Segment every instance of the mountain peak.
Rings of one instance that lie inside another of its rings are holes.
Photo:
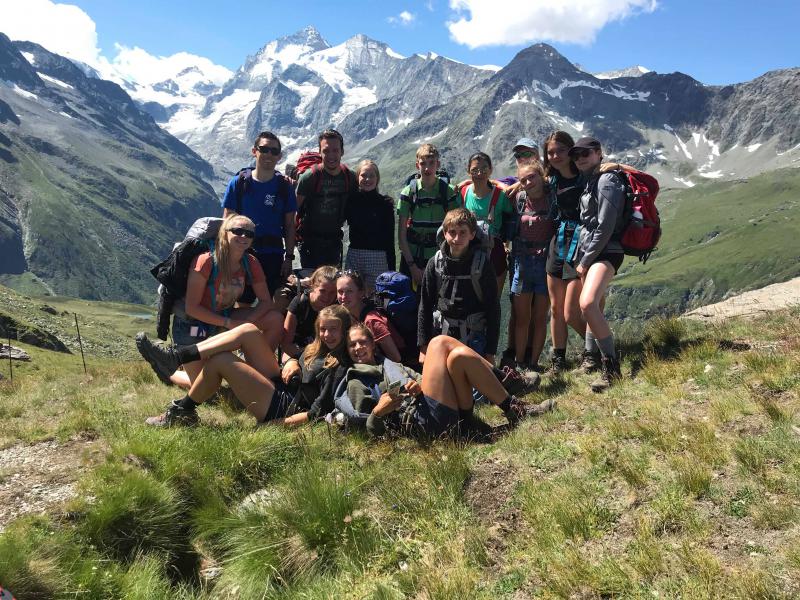
[[[637,65],[621,69],[592,73],[597,79],[614,79],[624,77],[640,77],[645,74],[652,72],[651,70],[640,65]]]
[[[330,47],[330,44],[325,40],[317,29],[310,25],[290,35],[279,38],[275,41],[276,47],[276,51],[280,51],[286,47],[291,45],[308,46],[314,51],[324,50]]]

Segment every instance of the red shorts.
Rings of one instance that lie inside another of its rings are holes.
[[[503,242],[497,237],[495,237],[493,243],[492,252],[491,250],[490,259],[491,263],[495,271],[496,276],[504,275],[508,270],[508,263]]]

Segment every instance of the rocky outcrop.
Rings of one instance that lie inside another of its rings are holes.
[[[751,318],[793,306],[800,305],[800,278],[795,278],[786,282],[773,284],[757,290],[749,291],[717,303],[704,306],[685,313],[684,318],[708,322],[717,322],[732,317],[746,317]]]
[[[0,338],[7,340],[16,340],[41,348],[66,353],[70,353],[69,349],[55,336],[33,325],[24,322],[4,313],[0,313]]]

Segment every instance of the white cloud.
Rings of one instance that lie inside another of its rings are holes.
[[[116,71],[124,78],[144,85],[157,83],[173,77],[185,69],[192,67],[196,67],[216,85],[220,85],[229,79],[232,74],[227,68],[215,64],[209,59],[184,52],[180,52],[166,57],[152,55],[138,47],[130,48],[116,44],[117,54],[112,63]]]
[[[84,62],[94,67],[100,66],[102,61],[97,43],[97,35],[94,21],[80,8],[73,5],[53,3],[49,0],[2,0],[3,17],[0,29],[13,40],[31,41],[40,44],[55,53]]]
[[[388,22],[394,24],[398,24],[407,26],[414,22],[416,18],[416,15],[404,10],[396,16],[392,16],[387,19]]]
[[[587,44],[593,42],[598,31],[611,22],[625,18],[639,12],[653,12],[657,6],[657,0],[529,0],[523,3],[518,0],[450,0],[450,8],[458,13],[459,19],[447,23],[452,40],[472,48],[494,45],[515,45],[540,41]]]
[[[196,66],[215,84],[220,85],[231,76],[231,72],[224,67],[215,64],[209,59],[182,52],[166,57],[154,56],[139,47],[129,48],[116,43],[116,56],[111,60],[102,55],[97,43],[96,25],[89,15],[77,6],[57,3],[47,0],[0,0],[3,11],[3,18],[0,29],[13,40],[23,40],[35,42],[52,52],[87,64],[94,68],[105,78],[119,83],[124,80],[147,85],[173,77],[186,68]]]

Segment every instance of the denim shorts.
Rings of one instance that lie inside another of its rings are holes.
[[[199,321],[188,317],[184,317],[174,314],[172,325],[172,337],[175,344],[181,346],[196,344],[220,332],[222,328]]]
[[[516,258],[511,290],[514,295],[531,293],[547,295],[546,264],[546,255],[543,254],[539,255],[521,255]]]

